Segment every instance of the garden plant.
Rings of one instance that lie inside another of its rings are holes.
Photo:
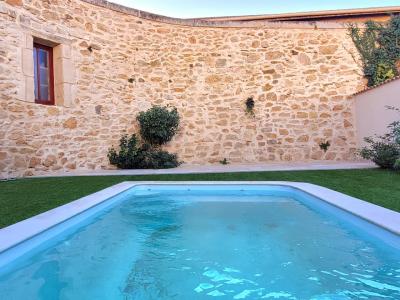
[[[389,132],[386,134],[373,137],[366,137],[365,142],[369,145],[364,147],[360,150],[360,154],[363,158],[372,160],[375,163],[382,168],[400,170],[400,120],[391,123],[388,127]],[[400,113],[400,108],[388,107],[388,109],[394,110]]]
[[[144,112],[140,112],[137,118],[139,125],[140,138],[135,134],[122,136],[119,143],[119,151],[113,147],[109,149],[108,156],[110,163],[122,169],[153,169],[172,168],[176,167],[180,164],[177,155],[162,150],[161,146],[169,142],[179,129],[180,118],[176,108],[171,108],[159,106],[155,106]]]

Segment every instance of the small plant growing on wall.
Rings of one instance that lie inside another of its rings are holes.
[[[245,110],[248,115],[254,116],[255,114],[254,112],[255,102],[253,97],[248,97],[250,98],[247,98],[245,103],[246,109],[247,110]]]
[[[229,160],[228,162],[227,158],[224,158],[224,159],[220,161],[220,164],[224,165],[228,165],[229,164]]]
[[[329,148],[331,145],[329,141],[325,141],[327,142],[321,142],[319,145],[320,149],[324,151],[325,152],[327,152]]]
[[[176,133],[179,127],[180,118],[176,108],[169,109],[168,107],[155,106],[144,112],[139,113],[138,118],[140,130],[140,140],[134,133],[131,136],[123,135],[120,140],[119,151],[112,147],[108,153],[108,157],[111,164],[123,169],[156,169],[177,167],[180,163],[176,154],[172,154],[161,149],[161,146],[170,141]]]

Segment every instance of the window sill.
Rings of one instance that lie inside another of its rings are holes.
[[[53,102],[43,101],[35,100],[35,104],[39,104],[44,105],[53,106],[56,104]]]

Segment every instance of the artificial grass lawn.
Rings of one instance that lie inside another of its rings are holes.
[[[56,178],[43,178],[21,179],[13,181],[6,181],[0,182],[0,228],[17,222],[69,202],[102,189],[123,181],[141,181],[150,180],[155,181],[159,180],[170,181],[199,181],[203,180],[216,181],[246,181],[293,181],[314,183],[376,204],[393,210],[400,211],[400,173],[377,169],[358,169],[352,170],[294,171],[264,172],[234,173],[194,174],[121,176],[60,177]]]

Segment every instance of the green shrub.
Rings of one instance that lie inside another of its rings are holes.
[[[159,146],[169,142],[176,133],[178,131],[180,119],[177,109],[173,107],[170,111],[167,107],[153,106],[152,108],[144,112],[140,112],[137,117],[140,127],[140,134],[143,140],[147,143],[154,146]]]
[[[139,145],[136,135],[134,133],[129,139],[127,135],[122,136],[120,140],[120,147],[119,152],[113,148],[109,149],[108,157],[111,164],[123,169],[158,169],[173,168],[179,166],[179,162],[176,154],[171,154],[165,151],[151,148],[150,146],[145,144]]]
[[[140,151],[137,138],[134,133],[128,140],[128,135],[123,135],[120,140],[119,148],[120,148],[118,153],[114,148],[110,149],[108,153],[108,157],[111,164],[123,169],[131,168],[135,168],[138,164],[138,158]]]
[[[381,136],[378,141],[371,138],[366,138],[365,141],[369,143],[369,147],[365,147],[361,149],[360,154],[362,158],[371,160],[375,163],[382,168],[389,169],[394,169],[395,163],[400,157],[400,148],[399,144],[390,141],[386,138]]]
[[[147,145],[144,145],[141,150],[140,155],[140,163],[139,168],[144,169],[158,169],[173,168],[178,167],[180,163],[176,154],[172,154],[166,151],[163,151],[158,149],[154,149]]]
[[[400,158],[398,159],[397,159],[394,165],[394,169],[396,170],[400,170]]]
[[[123,135],[120,140],[118,152],[115,148],[109,149],[108,156],[110,163],[122,169],[157,169],[177,167],[180,163],[176,154],[172,154],[162,150],[159,147],[172,139],[179,127],[179,115],[175,107],[170,110],[166,107],[155,106],[145,112],[140,112],[137,118],[139,122],[141,138],[146,142],[140,143],[135,133],[130,137]]]
[[[360,156],[366,159],[372,160],[374,162],[379,166],[383,168],[389,169],[393,169],[400,170],[400,121],[392,122],[388,127],[389,131],[390,132],[384,135],[374,137],[368,137],[364,139],[369,145],[364,147],[360,150]],[[400,110],[396,108],[392,107],[388,107],[388,109],[395,110],[400,112]]]
[[[400,144],[400,121],[394,121],[396,122],[392,122],[388,127],[393,136],[394,139],[396,143]],[[387,106],[387,110],[388,109],[399,112],[400,114],[400,109],[391,106]]]

